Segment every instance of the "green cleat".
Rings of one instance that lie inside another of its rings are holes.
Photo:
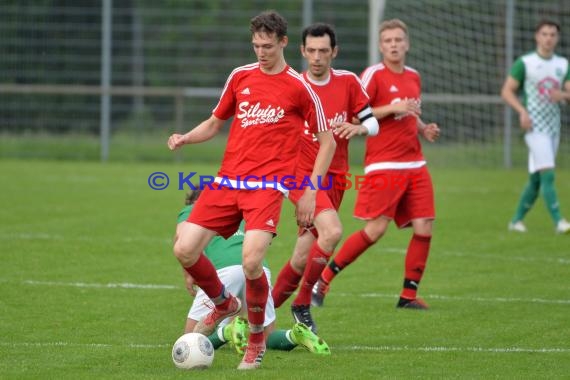
[[[238,354],[243,355],[245,351],[247,344],[247,339],[248,323],[243,317],[238,316],[233,319],[233,321],[224,327],[223,332],[224,339],[232,345],[233,345],[236,350]]]
[[[291,330],[291,337],[293,342],[306,348],[310,352],[317,354],[326,355],[330,355],[331,353],[330,349],[327,343],[321,338],[311,331],[312,330],[302,323],[296,323]]]

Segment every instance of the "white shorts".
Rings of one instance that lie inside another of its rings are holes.
[[[242,302],[242,315],[247,321],[247,310],[245,296],[245,275],[241,265],[234,265],[216,270],[221,281],[230,293],[240,298]],[[190,309],[188,314],[188,318],[198,321],[210,312],[213,306],[212,302],[202,289],[199,289]],[[266,327],[276,320],[274,304],[271,294],[271,287],[270,285],[268,298],[265,310],[265,317],[264,326]],[[263,268],[269,284],[271,284],[271,271],[267,268]],[[219,324],[222,326],[228,324],[230,320],[226,319]]]
[[[528,169],[531,174],[541,170],[555,167],[555,159],[559,143],[559,137],[555,137],[544,133],[531,131],[525,134],[525,141],[529,149]]]

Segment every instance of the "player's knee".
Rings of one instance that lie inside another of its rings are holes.
[[[343,231],[341,225],[335,225],[323,230],[319,232],[319,245],[324,249],[328,251],[332,251],[336,246],[341,239]]]
[[[175,256],[183,267],[188,267],[194,264],[198,260],[199,256],[199,252],[193,252],[192,247],[185,245],[179,238],[174,245],[173,252]]]

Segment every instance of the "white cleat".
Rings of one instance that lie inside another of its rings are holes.
[[[556,233],[561,234],[569,234],[570,232],[570,224],[567,220],[563,219],[561,219],[558,223],[556,227]]]
[[[508,230],[511,231],[513,231],[521,233],[525,233],[527,232],[527,228],[526,227],[522,221],[518,221],[514,223],[510,222],[509,222],[508,226]]]

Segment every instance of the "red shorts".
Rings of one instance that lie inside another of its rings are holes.
[[[434,193],[431,178],[426,166],[416,169],[394,170],[386,170],[376,171],[366,176],[366,180],[358,192],[354,214],[356,218],[367,220],[375,219],[380,216],[384,216],[395,221],[396,225],[401,228],[410,226],[411,220],[423,218],[435,219]]]
[[[332,174],[333,182],[332,186],[326,190],[328,196],[334,208],[334,209],[338,211],[342,202],[346,188],[346,174]]]
[[[273,189],[243,190],[231,189],[227,187],[221,187],[217,184],[212,184],[213,189],[206,187],[198,199],[187,221],[214,231],[226,239],[231,236],[237,231],[242,219],[245,220],[245,230],[260,230],[270,232],[275,235],[280,216],[282,202],[284,197],[280,191]]]
[[[325,210],[334,209],[334,206],[330,199],[325,190],[318,190],[316,197],[316,202],[314,215],[316,216],[320,213]],[[306,189],[293,189],[289,191],[289,198],[294,205],[296,205],[301,197],[304,193]]]

